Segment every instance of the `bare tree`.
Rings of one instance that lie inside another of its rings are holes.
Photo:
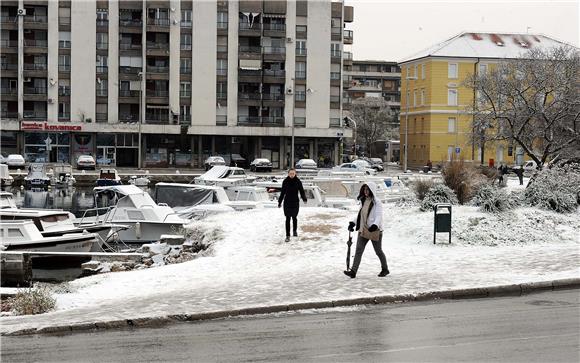
[[[379,140],[383,139],[391,129],[395,129],[396,127],[394,114],[387,103],[381,96],[377,98],[362,98],[354,101],[350,112],[352,117],[357,123],[357,143],[363,145],[369,154],[372,152],[372,144]]]
[[[526,154],[537,163],[539,170],[548,161],[577,156],[580,152],[580,59],[578,49],[564,46],[547,50],[537,49],[530,50],[521,58],[503,61],[485,72],[469,76],[463,84],[474,90],[475,98],[473,106],[473,141],[484,149],[485,143],[504,142],[521,147]]]

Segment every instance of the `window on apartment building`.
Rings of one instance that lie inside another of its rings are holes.
[[[306,79],[306,63],[304,62],[296,62],[295,66],[296,68],[295,73],[296,79]]]
[[[192,10],[188,9],[186,10],[181,10],[181,27],[191,27],[192,25]]]
[[[418,70],[418,66],[416,63],[413,68],[413,72],[414,72],[413,76],[416,78],[418,78],[419,75]]]
[[[64,49],[72,48],[71,47],[71,34],[70,32],[66,32],[60,31],[59,34],[59,48]]]
[[[451,161],[452,160],[455,147],[453,145],[449,145],[448,147],[447,154],[447,161]]]
[[[423,79],[423,81],[426,77],[426,65],[423,63],[421,66],[421,79]]]
[[[71,68],[71,60],[70,55],[66,54],[64,55],[59,55],[59,63],[58,61],[59,72],[70,72]]]
[[[458,64],[456,63],[449,63],[448,66],[448,78],[453,79],[459,78],[458,77]]]
[[[448,133],[455,133],[456,131],[456,118],[454,117],[449,117],[448,120]]]
[[[192,35],[190,34],[182,33],[180,36],[180,49],[183,50],[191,50],[192,48]]]
[[[108,80],[106,79],[98,79],[96,83],[96,96],[102,97],[106,97],[108,94]]]
[[[70,103],[66,102],[59,102],[58,107],[58,118],[61,119],[70,119]]]
[[[109,9],[97,9],[97,25],[103,25],[103,24],[108,22],[109,20]]]
[[[96,58],[96,69],[97,73],[106,73],[108,69],[108,56],[104,55],[97,55]]]
[[[216,93],[217,99],[223,100],[227,99],[227,83],[225,82],[217,82],[216,87]]]
[[[406,104],[409,105],[410,105],[411,100],[410,99],[410,91],[407,91],[406,96]]]
[[[480,64],[479,67],[479,74],[482,75],[486,74],[487,72],[487,68],[488,68],[487,64]]]
[[[306,86],[304,85],[296,85],[295,94],[295,101],[300,102],[305,102],[306,100]]]
[[[307,54],[306,45],[306,41],[304,40],[297,40],[296,43],[296,55],[305,55]]]
[[[62,7],[58,9],[59,23],[62,24],[70,24],[71,22],[71,9],[69,8],[64,8]]]
[[[458,102],[458,97],[457,90],[455,89],[449,89],[448,92],[448,105],[451,106],[457,106]]]
[[[331,43],[331,57],[340,57],[341,55],[341,48],[340,43]]]
[[[120,67],[135,68],[141,68],[142,66],[142,58],[139,56],[121,56],[119,59],[119,63]]]
[[[226,59],[217,59],[216,64],[216,69],[217,75],[222,76],[227,76],[228,64],[226,63],[228,63]]]
[[[96,121],[99,122],[107,122],[108,120],[108,104],[104,103],[98,103],[95,105],[96,117]],[[113,136],[115,135],[110,135]]]
[[[228,13],[226,12],[218,12],[217,15],[217,28],[220,29],[227,29],[228,19]]]
[[[192,67],[191,58],[180,58],[180,73],[183,74],[190,74],[192,70]]]
[[[425,89],[422,89],[420,93],[420,103],[421,105],[425,105],[426,104],[425,93]]]
[[[61,96],[70,96],[70,79],[59,79],[58,82],[58,95]]]
[[[191,105],[181,105],[180,108],[180,119],[183,121],[190,121],[191,119]]]
[[[108,33],[96,33],[96,48],[99,49],[108,49]]]
[[[296,25],[296,33],[307,33],[307,26],[305,25]]]
[[[191,97],[191,82],[187,81],[188,82],[180,82],[180,97]]]
[[[417,107],[417,92],[415,89],[413,92],[413,107]]]

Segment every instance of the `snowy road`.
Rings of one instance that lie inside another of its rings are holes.
[[[283,217],[281,209],[266,209],[216,216],[204,222],[205,228],[223,230],[223,239],[216,243],[212,255],[180,264],[142,270],[99,275],[77,280],[70,284],[71,293],[58,294],[56,311],[38,316],[0,318],[0,331],[4,333],[20,329],[131,318],[162,316],[171,314],[204,312],[251,307],[385,295],[403,294],[580,277],[580,243],[578,235],[580,224],[578,214],[562,215],[525,209],[499,217],[481,213],[471,207],[454,207],[453,245],[432,244],[432,213],[420,213],[414,208],[385,206],[385,228],[384,247],[392,274],[385,278],[375,277],[381,268],[371,247],[367,247],[357,278],[353,280],[343,275],[346,252],[346,227],[353,212],[327,209],[305,208],[300,213],[300,238],[284,244]]]
[[[444,362],[457,361],[505,362],[573,362],[579,359],[580,342],[579,297],[578,290],[571,290],[528,295],[520,297],[403,304],[397,305],[364,307],[323,312],[262,316],[257,318],[241,318],[172,325],[165,328],[110,331],[59,336],[2,337],[2,361],[11,362],[105,362],[186,361],[207,362],[222,361],[226,362],[287,361],[311,362],[416,361]]]

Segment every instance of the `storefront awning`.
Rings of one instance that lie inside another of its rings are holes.
[[[261,60],[254,60],[242,59],[240,60],[239,61],[239,65],[240,69],[245,70],[261,70],[262,67]]]

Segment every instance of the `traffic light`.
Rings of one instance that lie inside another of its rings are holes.
[[[343,118],[344,124],[346,127],[350,127],[350,121],[348,117],[345,117]]]

